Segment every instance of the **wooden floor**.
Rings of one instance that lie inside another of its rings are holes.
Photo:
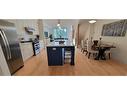
[[[103,60],[98,61],[93,59],[89,59],[84,55],[86,54],[82,54],[79,49],[76,49],[75,64],[75,66],[71,66],[71,65],[66,63],[64,66],[48,66],[47,59],[47,57],[46,50],[42,50],[42,51],[39,55],[32,57],[29,59],[24,63],[24,67],[22,68],[13,75],[20,76],[57,76],[55,75],[64,76],[110,76],[123,75],[127,75],[127,64],[123,64],[116,62],[118,61],[111,60],[101,61]]]

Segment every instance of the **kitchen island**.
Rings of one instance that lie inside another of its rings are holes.
[[[47,45],[47,51],[48,65],[51,66],[60,66],[64,65],[65,61],[65,52],[66,50],[70,51],[71,56],[70,60],[71,58],[70,65],[74,65],[75,63],[75,46],[71,43],[67,43],[61,44],[54,42],[50,43],[52,44]]]

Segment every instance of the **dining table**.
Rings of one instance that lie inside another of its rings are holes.
[[[96,60],[103,59],[101,60],[106,60],[105,52],[106,50],[110,50],[112,48],[117,48],[113,45],[105,44],[100,44],[96,46],[96,47],[99,52],[95,59]]]

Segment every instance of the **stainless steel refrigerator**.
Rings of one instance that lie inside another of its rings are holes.
[[[9,68],[11,74],[13,74],[20,68],[24,65],[22,57],[20,48],[17,34],[15,25],[13,24],[15,23],[11,23],[3,20],[0,20],[0,42],[5,58]]]

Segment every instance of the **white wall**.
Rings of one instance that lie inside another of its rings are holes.
[[[44,40],[44,35],[43,31],[44,33],[43,21],[44,20],[40,19],[38,21],[38,30],[40,38],[40,40]]]
[[[35,37],[34,35],[38,35],[39,34],[38,25],[38,20],[36,19],[7,19],[7,21],[15,23],[15,25],[17,29],[17,33],[19,38],[24,37],[25,37],[26,40],[30,38]],[[29,35],[25,30],[24,27],[31,27],[35,29],[35,33],[34,31],[33,35]]]
[[[104,41],[114,43],[114,45],[117,47],[113,49],[112,50],[112,58],[117,60],[121,62],[122,63],[126,63],[127,65],[127,41],[126,43],[127,39],[127,32],[125,37],[116,37],[106,36],[102,36],[102,41]],[[119,21],[115,19],[113,20],[101,20],[96,22],[95,26],[94,39],[97,39],[98,40],[101,35],[103,24],[107,24],[112,22]]]
[[[46,25],[44,24],[43,28],[44,26],[44,32],[48,32],[49,34],[49,35],[53,33],[53,31],[52,26]]]
[[[86,28],[84,28],[85,30],[85,32],[83,36],[84,36],[84,40],[88,39],[89,40],[93,40],[90,38],[93,38],[94,34],[94,32],[95,24],[93,24],[87,23],[87,27],[85,24]]]
[[[81,40],[84,40],[88,38],[89,36],[90,28],[90,24],[87,22],[83,22],[85,23],[81,23],[79,27],[79,42],[81,42]]]

